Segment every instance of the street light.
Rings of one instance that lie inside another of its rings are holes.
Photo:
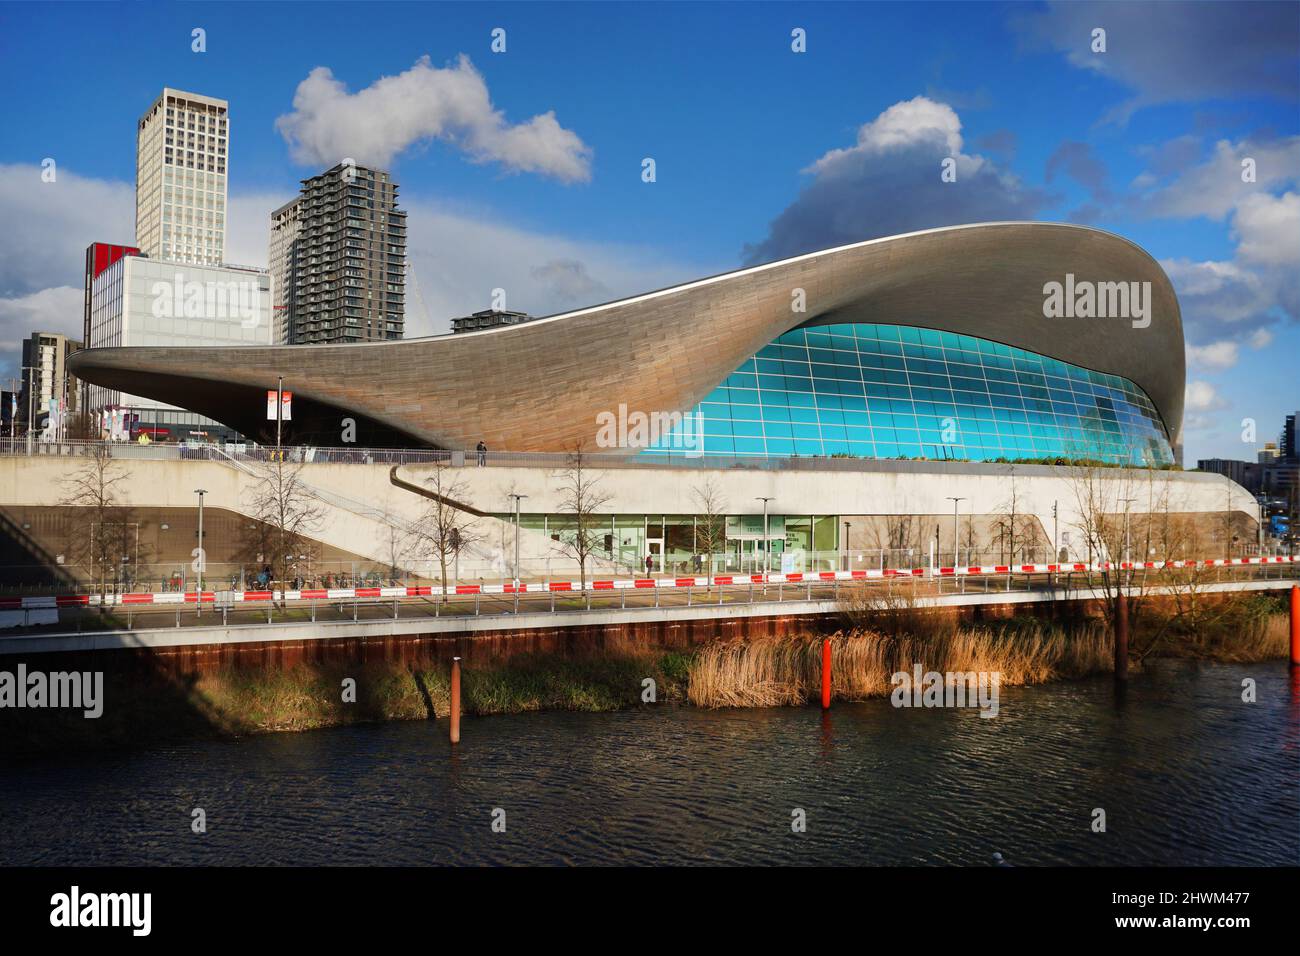
[[[1129,532],[1130,526],[1130,515],[1131,503],[1138,499],[1133,497],[1120,499],[1125,504],[1124,527],[1124,551],[1123,562],[1131,562],[1131,557],[1130,536]],[[1131,584],[1132,569],[1130,569],[1127,575],[1121,575]]]
[[[522,494],[512,493],[507,496],[514,499],[514,543],[515,547],[514,566],[514,579],[516,590],[516,601],[519,582],[520,562],[520,543],[519,534],[520,512],[520,501],[528,496]]]
[[[198,529],[197,536],[198,540],[196,569],[197,573],[196,616],[201,616],[201,611],[203,584],[203,573],[205,569],[206,557],[203,538],[203,512],[205,489],[199,488],[194,491],[199,496],[198,515]]]
[[[844,525],[844,570],[850,570],[849,545],[849,535],[851,523],[845,520]]]
[[[769,537],[768,501],[774,500],[773,497],[763,497],[759,496],[754,499],[759,500],[763,502],[763,535],[762,548],[764,559],[764,572],[765,576],[770,570],[770,561],[768,557]]]
[[[947,500],[952,500],[954,503],[954,559],[953,566],[955,571],[957,567],[960,563],[959,556],[958,521],[959,523],[958,510],[959,501],[968,500],[964,497],[946,496]]]

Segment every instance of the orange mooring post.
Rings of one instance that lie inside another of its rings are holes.
[[[454,657],[452,664],[450,698],[450,741],[453,745],[458,744],[460,740],[461,678],[460,657]]]
[[[1290,594],[1290,662],[1293,667],[1300,667],[1300,586],[1293,585]]]
[[[1117,597],[1115,610],[1114,633],[1114,676],[1117,681],[1126,681],[1128,674],[1128,648],[1129,628],[1128,599],[1126,594],[1122,592]]]
[[[821,696],[822,710],[829,710],[831,702],[832,672],[832,665],[831,642],[829,638],[824,638],[822,648]]]

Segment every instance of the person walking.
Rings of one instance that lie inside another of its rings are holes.
[[[645,562],[647,576],[653,573],[654,560],[652,554],[649,553],[646,555]]]
[[[476,444],[477,459],[479,467],[484,467],[486,463],[487,446],[483,440],[481,440]]]

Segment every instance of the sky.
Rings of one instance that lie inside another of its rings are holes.
[[[1075,222],[1113,231],[1141,245],[1164,266],[1179,296],[1189,353],[1184,462],[1215,456],[1251,459],[1300,402],[1300,3],[495,4],[353,3],[108,3],[0,3],[0,261],[0,380],[18,374],[20,340],[35,329],[80,333],[84,251],[89,242],[134,240],[134,123],[165,86],[223,97],[231,103],[227,261],[266,266],[269,212],[296,194],[300,180],[349,158],[391,170],[407,213],[414,281],[408,290],[407,337],[446,332],[451,317],[490,306],[493,289],[506,290],[506,307],[545,315],[817,249],[936,226],[1009,219]],[[954,159],[958,182],[940,181],[943,159]],[[645,159],[654,160],[654,182],[644,180]]]

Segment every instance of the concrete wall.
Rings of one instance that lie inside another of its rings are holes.
[[[590,472],[610,499],[602,514],[698,514],[696,490],[709,481],[717,485],[729,514],[761,514],[760,496],[770,498],[770,514],[867,516],[876,515],[918,515],[950,535],[954,495],[967,499],[959,504],[962,516],[1005,513],[1014,488],[1017,514],[1036,516],[1046,535],[1053,533],[1052,505],[1058,505],[1057,527],[1064,532],[1080,524],[1080,494],[1089,479],[1104,512],[1121,514],[1129,497],[1133,515],[1164,511],[1222,516],[1231,510],[1247,523],[1258,519],[1258,505],[1248,492],[1225,477],[1210,474],[1099,469],[1084,477],[1066,468],[959,463],[879,462],[856,471],[728,469],[617,468]],[[327,506],[328,516],[315,536],[328,545],[386,562],[387,523],[418,523],[428,500],[391,484],[389,464],[314,464],[304,467],[303,478]],[[122,504],[132,507],[195,507],[194,488],[207,488],[206,505],[248,515],[256,480],[249,467],[214,461],[123,460]],[[561,470],[533,467],[474,467],[472,460],[451,479],[464,488],[463,503],[486,513],[510,513],[510,493],[526,494],[526,513],[563,513],[564,479]],[[0,506],[58,506],[67,500],[66,478],[83,462],[77,458],[0,456]],[[493,518],[479,518],[475,527],[481,539],[461,558],[465,565],[487,568],[513,558],[513,528]],[[543,573],[548,557],[556,570],[563,566],[562,554],[546,536],[525,530],[519,543],[526,573]],[[397,477],[425,488],[432,466],[400,466]],[[589,570],[610,570],[607,562],[593,561]]]

